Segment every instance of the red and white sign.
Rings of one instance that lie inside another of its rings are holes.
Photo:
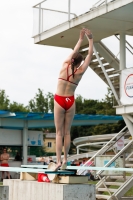
[[[122,70],[121,77],[121,99],[120,99],[122,104],[133,104],[133,68],[130,68]]]
[[[118,140],[116,144],[117,150],[122,150],[124,147],[124,136],[122,137]]]

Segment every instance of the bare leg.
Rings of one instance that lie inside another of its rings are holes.
[[[7,170],[6,174],[7,172],[8,179],[10,179],[10,174]]]
[[[67,163],[67,157],[70,147],[71,140],[70,133],[71,126],[75,112],[75,102],[69,110],[67,110],[65,117],[65,127],[64,134],[65,132],[64,137],[64,156],[63,163]]]
[[[2,171],[2,178],[3,180],[5,178],[4,174],[5,176],[5,172],[3,171]]]
[[[56,129],[56,146],[57,164],[57,168],[61,166],[61,161],[62,145],[63,135],[64,137],[64,156],[63,163],[64,165],[67,161],[67,157],[70,146],[70,130],[73,119],[75,112],[75,102],[70,109],[66,111],[55,101],[54,104],[54,117]]]
[[[62,143],[63,139],[64,131],[64,126],[65,110],[58,104],[57,103],[55,100],[54,105],[54,118],[56,129],[56,150],[57,162],[57,166],[55,170],[59,169],[57,168],[61,166],[61,157],[63,142]]]

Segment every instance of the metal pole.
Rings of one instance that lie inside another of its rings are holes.
[[[108,10],[108,5],[107,0],[105,0],[106,8],[106,13]]]
[[[79,153],[79,147],[77,147],[77,156]]]
[[[128,115],[127,114],[123,114],[122,116],[127,126],[130,133],[133,139],[133,123],[128,119]]]
[[[39,40],[41,40],[41,35],[40,37],[41,29],[41,4],[39,4]]]
[[[120,35],[120,70],[124,70],[126,67],[126,44],[125,37],[125,33],[121,32]],[[120,74],[120,98],[122,94],[122,77]]]
[[[24,126],[23,131],[22,135],[23,133],[23,164],[26,165],[27,163],[27,150],[28,152],[27,146],[28,148],[27,142],[28,128],[28,122],[26,121],[24,121]]]
[[[122,70],[126,68],[126,52],[125,37],[125,33],[121,32],[120,35],[120,70]]]
[[[68,21],[70,21],[70,0],[68,0]]]

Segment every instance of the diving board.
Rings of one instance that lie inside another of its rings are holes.
[[[88,170],[101,171],[99,170],[106,171],[120,171],[133,172],[133,168],[123,168],[109,167],[98,167],[84,166],[67,166],[67,168],[65,169],[70,170]],[[44,167],[44,165],[36,165],[36,168],[39,168],[37,169],[32,169],[35,170],[39,171],[40,168],[42,170]],[[21,165],[21,167],[26,167],[22,169],[26,169],[24,170],[28,169],[29,171],[28,167],[29,165]],[[35,166],[34,165],[30,165],[30,166],[31,168]],[[48,170],[44,170],[45,172]]]
[[[26,168],[41,168],[39,169],[43,168],[41,169],[47,169],[48,167],[48,165],[21,165],[21,167]]]
[[[107,167],[91,167],[87,166],[89,167],[85,166],[84,167],[80,166],[67,166],[67,168],[65,169],[72,170],[80,170],[78,169],[87,170],[92,170],[97,171],[101,170],[106,171],[120,171],[133,172],[133,168],[123,168]],[[0,171],[4,171],[17,172],[25,172],[36,173],[40,173],[49,171],[48,169],[44,169],[40,166],[38,164],[38,168],[37,169],[33,168],[24,167],[18,168],[20,167],[0,167]]]

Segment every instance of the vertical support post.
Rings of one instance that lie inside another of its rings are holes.
[[[41,40],[41,34],[40,36],[41,30],[41,2],[39,5],[39,40]]]
[[[127,126],[130,133],[133,139],[133,123],[128,119],[128,115],[124,114],[122,116]]]
[[[79,147],[77,147],[77,154],[79,154]]]
[[[24,121],[24,126],[23,131],[22,135],[23,133],[23,165],[26,165],[27,163],[27,154],[28,148],[27,150],[28,147],[27,142],[28,128],[28,122],[26,121]]]
[[[107,0],[105,0],[106,8],[106,13],[108,10],[108,4]]]
[[[70,21],[70,1],[72,0],[68,0],[68,21]]]
[[[122,70],[126,68],[126,50],[125,37],[125,33],[121,32],[120,35],[120,70]]]
[[[43,31],[43,8],[42,10],[42,33]]]
[[[126,48],[125,33],[124,32],[120,32],[120,70],[122,70],[126,68]],[[122,91],[122,80],[121,79],[122,79],[120,74],[120,97],[121,97]]]

